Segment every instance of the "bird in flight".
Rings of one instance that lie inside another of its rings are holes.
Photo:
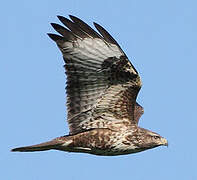
[[[141,88],[142,84],[139,74],[119,45],[116,41],[103,27],[96,23],[94,25],[98,31],[98,33],[84,22],[78,18],[70,15],[70,20],[61,16],[57,16],[64,26],[55,23],[51,23],[52,26],[60,35],[48,33],[49,37],[56,43],[62,54],[65,64],[65,70],[67,77],[67,84],[66,88],[67,96],[67,119],[70,131],[69,135],[61,136],[50,141],[35,145],[16,148],[11,150],[24,152],[54,150],[58,150],[70,152],[75,152],[88,153],[96,155],[108,156],[121,155],[139,152],[149,149],[168,144],[167,140],[163,137],[156,133],[138,126],[138,122],[144,111],[142,106],[136,102],[137,95]]]

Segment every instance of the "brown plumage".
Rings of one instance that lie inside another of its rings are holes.
[[[36,145],[16,148],[11,151],[40,151],[53,149],[74,152],[82,152],[100,155],[119,155],[133,153],[156,147],[162,145],[167,145],[167,140],[158,134],[139,127],[138,122],[144,111],[142,107],[136,101],[137,96],[142,84],[138,73],[116,41],[103,27],[95,23],[94,24],[99,33],[98,33],[81,20],[74,16],[70,16],[71,20],[58,15],[58,17],[65,27],[54,23],[51,24],[60,35],[52,34],[48,34],[50,38],[56,42],[63,55],[65,63],[65,67],[67,78],[67,119],[70,131],[69,135],[60,137],[48,142]]]

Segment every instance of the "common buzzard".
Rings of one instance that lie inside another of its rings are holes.
[[[65,67],[67,78],[67,84],[66,88],[67,96],[67,119],[70,131],[69,135],[62,136],[41,144],[12,149],[12,151],[30,152],[31,151],[42,151],[54,149],[70,152],[80,152],[107,156],[120,155],[134,153],[142,151],[163,145],[168,145],[167,140],[156,133],[138,126],[138,122],[144,111],[142,107],[136,101],[138,93],[142,85],[139,74],[131,63],[128,58],[119,45],[107,31],[97,23],[93,23],[98,31],[98,33],[80,19],[70,15],[70,20],[62,16],[58,16],[59,20],[65,25],[63,26],[51,22],[52,27],[61,35],[48,33],[49,37],[55,42],[62,53],[65,63]]]

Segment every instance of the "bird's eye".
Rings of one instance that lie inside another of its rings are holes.
[[[153,136],[154,139],[159,139],[161,137],[157,136]]]

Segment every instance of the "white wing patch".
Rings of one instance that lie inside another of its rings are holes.
[[[66,54],[66,58],[73,57],[73,55],[79,55],[82,60],[83,58],[83,61],[90,60],[94,63],[99,64],[97,63],[102,64],[104,59],[106,59],[109,57],[114,57],[114,56],[118,58],[123,54],[117,46],[113,44],[106,43],[102,40],[97,38],[93,39],[94,38],[86,38],[82,39],[77,39],[77,41],[73,42],[66,42],[61,45],[61,48],[60,48],[63,54],[70,52],[72,52],[72,54]]]

